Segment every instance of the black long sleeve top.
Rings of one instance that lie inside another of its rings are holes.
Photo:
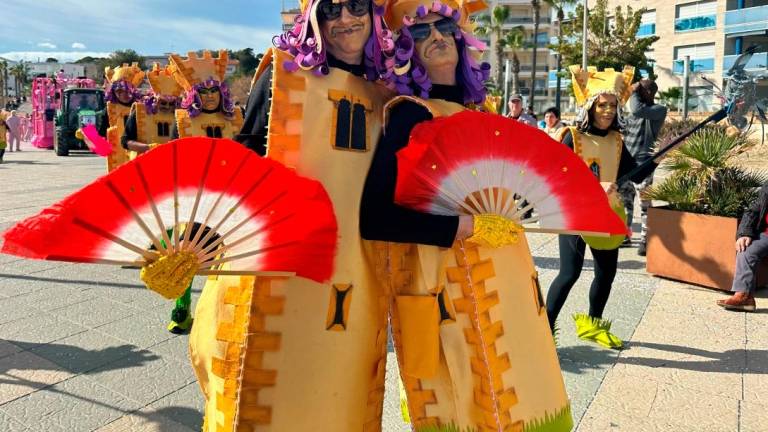
[[[132,107],[128,117],[127,118],[125,123],[124,132],[121,138],[121,144],[124,149],[128,150],[128,141],[137,141],[137,124],[135,107]]]
[[[617,179],[628,173],[634,169],[639,165],[636,159],[629,152],[625,145],[622,145],[621,153],[617,176]],[[658,164],[653,164],[635,174],[629,179],[638,184],[654,172]],[[573,138],[570,129],[569,129],[562,138],[562,143],[566,145],[572,150],[574,149]],[[587,131],[587,133],[603,137],[607,135],[610,131],[596,128],[594,126],[590,126]]]
[[[360,222],[361,236],[366,239],[408,243],[416,243],[446,247],[450,247],[455,239],[459,220],[458,216],[443,216],[424,213],[395,204],[394,198],[397,174],[397,163],[396,152],[407,145],[412,130],[417,124],[434,118],[427,109],[417,103],[405,101],[392,108],[384,132],[379,141],[365,184],[361,201]],[[454,86],[433,85],[430,97],[463,104],[463,94],[461,88]]]
[[[266,154],[266,147],[268,131],[269,114],[271,107],[273,66],[269,64],[264,70],[254,84],[247,100],[243,126],[239,134],[235,135],[235,140],[243,144],[248,148],[263,156]],[[360,77],[364,76],[366,68],[362,65],[351,65],[337,59],[331,55],[327,53],[328,67],[340,69]]]

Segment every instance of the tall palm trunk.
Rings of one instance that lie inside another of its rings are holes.
[[[537,70],[536,71],[538,44],[538,35],[540,11],[540,5],[539,0],[531,0],[534,15],[533,20],[534,29],[533,42],[532,65],[532,69],[531,92],[529,102],[529,106],[534,106],[536,76]]]
[[[562,7],[558,7],[557,10],[558,27],[557,32],[558,44],[557,65],[556,88],[556,106],[558,110],[561,110],[561,77],[560,75],[562,67],[562,48],[563,44],[562,27],[562,23],[564,19],[564,12]]]
[[[511,94],[515,94],[520,92],[519,87],[519,82],[520,62],[517,56],[517,53],[513,51],[511,63],[511,88],[512,86]]]
[[[503,43],[501,43],[501,29],[496,33],[496,42],[494,46],[495,50],[496,63],[495,76],[495,83],[498,89],[503,89],[504,87],[503,75],[504,63],[504,48]]]

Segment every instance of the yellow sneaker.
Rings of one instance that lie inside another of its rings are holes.
[[[185,309],[174,309],[172,313],[172,318],[170,323],[168,324],[167,329],[170,332],[176,334],[184,334],[188,332],[191,328],[193,323],[193,318],[189,311]]]
[[[610,320],[592,317],[586,314],[574,314],[573,317],[576,327],[577,336],[581,339],[597,343],[605,347],[613,349],[620,349],[624,346],[620,338],[610,332],[611,324]]]

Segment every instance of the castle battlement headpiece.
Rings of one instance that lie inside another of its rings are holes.
[[[186,60],[176,54],[170,54],[171,69],[174,77],[178,83],[184,90],[189,91],[196,85],[212,79],[223,83],[228,63],[228,52],[225,50],[219,50],[218,58],[213,58],[211,51],[205,50],[202,57],[198,57],[195,52],[189,52]]]
[[[158,63],[154,63],[152,69],[147,73],[147,77],[153,92],[157,95],[172,96],[179,97],[183,91],[182,87],[177,82],[173,75],[173,67],[169,66],[163,67],[161,68]]]
[[[629,66],[625,66],[622,72],[618,72],[611,68],[607,68],[602,71],[598,71],[596,67],[589,66],[585,71],[579,65],[574,65],[569,67],[572,77],[572,84],[577,104],[581,106],[600,94],[613,94],[618,98],[620,105],[624,105],[627,101],[631,93],[630,87],[634,76],[635,67]]]
[[[125,81],[135,88],[138,88],[142,83],[146,74],[138,67],[138,63],[134,62],[130,66],[126,63],[124,63],[120,66],[114,68],[110,67],[105,67],[105,77],[108,83],[111,84],[121,81]]]

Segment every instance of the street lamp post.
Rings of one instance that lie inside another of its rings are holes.
[[[582,51],[582,69],[585,70],[587,69],[587,61],[588,63],[587,54],[588,32],[588,0],[583,0],[583,33],[582,44],[583,44]]]

